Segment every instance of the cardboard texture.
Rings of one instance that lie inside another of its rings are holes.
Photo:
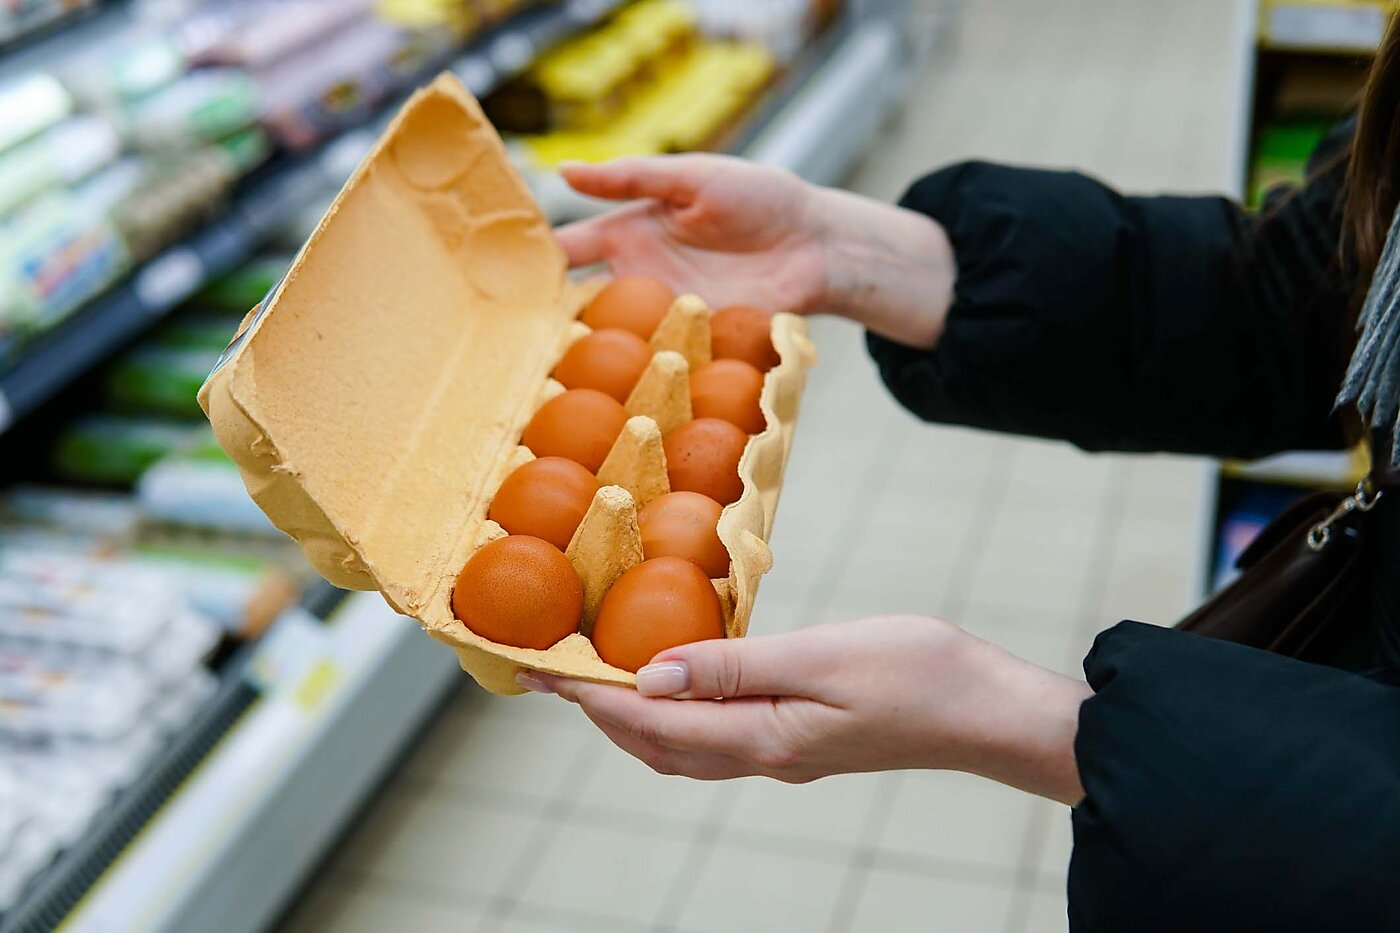
[[[347,589],[378,589],[393,608],[420,621],[427,633],[455,649],[463,667],[493,693],[518,694],[514,674],[525,668],[612,684],[634,685],[634,675],[602,663],[584,633],[572,635],[544,652],[499,645],[475,635],[453,616],[450,592],[473,550],[505,532],[484,516],[504,476],[532,456],[518,441],[538,405],[562,388],[548,375],[566,347],[589,330],[575,318],[602,283],[570,281],[561,249],[477,103],[456,79],[446,74],[412,97],[346,185],[284,278],[244,324],[198,396],[222,447],[236,462],[252,497],[278,527],[297,540],[324,578]],[[667,491],[661,431],[689,419],[688,371],[709,359],[708,308],[692,295],[678,299],[652,342],[658,352],[626,406],[632,416],[601,470],[602,487],[566,553],[585,582],[588,626],[608,585],[642,557],[635,516],[638,506]],[[745,492],[721,514],[718,534],[732,557],[730,579],[717,581],[729,638],[745,635],[761,575],[771,567],[769,539],[805,376],[815,356],[802,319],[781,313],[773,318],[773,340],[781,361],[767,376],[760,401],[768,427],[750,440],[739,465]]]

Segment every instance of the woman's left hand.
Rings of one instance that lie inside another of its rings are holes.
[[[972,772],[1073,805],[1082,797],[1073,751],[1079,703],[1090,693],[1087,684],[1034,666],[940,619],[912,616],[890,616],[808,628],[787,634],[701,642],[662,652],[638,673],[638,690],[585,683],[541,674],[522,675],[522,685],[575,702],[614,743],[658,771],[711,781],[760,774],[794,784],[838,773],[901,769],[946,769]]]

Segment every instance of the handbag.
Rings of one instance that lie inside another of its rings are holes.
[[[1374,531],[1366,520],[1390,484],[1379,469],[1373,469],[1350,496],[1335,492],[1311,494],[1288,508],[1264,528],[1235,562],[1242,574],[1174,626],[1180,630],[1229,641],[1309,662],[1335,663],[1354,641],[1355,625],[1368,613],[1370,592],[1367,552]]]

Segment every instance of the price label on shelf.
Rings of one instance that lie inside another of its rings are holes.
[[[1379,4],[1361,4],[1337,6],[1287,2],[1271,4],[1267,11],[1264,38],[1266,45],[1277,48],[1371,50],[1377,49],[1385,31],[1389,14],[1388,8]]]
[[[137,297],[149,312],[162,314],[180,301],[192,294],[203,282],[204,268],[200,257],[188,247],[178,247],[150,261],[135,278],[134,286]]]
[[[336,681],[336,665],[332,657],[330,632],[316,618],[299,608],[291,608],[279,616],[257,644],[256,651],[248,666],[246,675],[251,684],[267,695],[289,694],[298,705],[308,709],[325,697],[328,687]]]

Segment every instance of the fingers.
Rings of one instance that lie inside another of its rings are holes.
[[[590,718],[596,726],[619,748],[645,764],[658,774],[683,776],[699,780],[724,780],[756,774],[755,769],[733,757],[724,755],[685,752],[639,741],[625,730],[603,719]]]
[[[674,702],[647,698],[628,688],[600,685],[537,674],[549,689],[565,699],[580,705],[592,720],[608,722],[642,744],[680,751],[719,754],[753,761],[772,738],[772,704],[766,700],[718,702]]]
[[[643,695],[706,699],[769,696],[781,696],[815,698],[820,685],[820,642],[800,632],[786,635],[704,641],[661,652],[652,662],[638,672],[638,689]]]
[[[704,159],[662,156],[625,158],[601,164],[567,163],[560,166],[561,174],[574,189],[585,195],[611,200],[650,198],[663,201],[678,207],[685,207],[693,201],[705,174]]]

